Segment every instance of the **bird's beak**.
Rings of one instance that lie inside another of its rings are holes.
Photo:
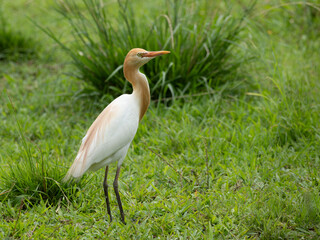
[[[148,51],[150,52],[141,53],[141,57],[155,57],[160,56],[165,54],[169,54],[171,52],[169,51]]]

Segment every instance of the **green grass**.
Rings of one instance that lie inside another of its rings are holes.
[[[255,60],[243,66],[242,70],[249,73],[242,83],[229,82],[216,88],[214,94],[176,99],[170,107],[153,102],[141,124],[122,168],[119,187],[128,225],[121,224],[115,196],[111,190],[111,205],[114,221],[109,224],[102,190],[103,170],[85,175],[82,185],[51,202],[45,198],[33,204],[29,194],[9,195],[12,184],[4,185],[3,176],[13,176],[11,170],[25,165],[27,160],[23,144],[24,138],[31,158],[40,163],[42,158],[48,171],[45,176],[59,180],[67,170],[74,158],[84,133],[94,119],[108,103],[111,97],[93,101],[88,96],[76,94],[84,88],[83,82],[62,74],[71,70],[63,64],[67,58],[63,53],[52,51],[58,47],[44,35],[38,37],[47,44],[47,52],[55,54],[49,63],[45,52],[34,62],[0,62],[0,146],[0,215],[0,239],[80,239],[85,238],[108,239],[280,239],[318,239],[320,234],[319,156],[320,148],[320,114],[319,86],[320,70],[316,63],[320,61],[318,51],[320,45],[315,32],[309,32],[306,22],[312,19],[313,26],[319,26],[319,12],[310,11],[305,18],[290,24],[290,16],[303,12],[306,6],[298,3],[279,8],[280,1],[274,0],[267,5],[260,1],[255,8],[256,15],[246,20],[246,36],[242,46],[255,56]],[[66,32],[64,19],[59,21],[50,1],[43,6],[52,21],[45,22],[59,32]],[[232,1],[233,9],[229,9],[225,2],[217,3],[217,12],[237,14],[237,1]],[[26,8],[41,19],[47,19],[37,12],[37,0]],[[3,9],[8,14],[19,8],[12,2]],[[32,179],[25,182],[26,186],[34,187],[42,183]],[[110,170],[110,186],[115,172],[114,164]],[[28,25],[25,31],[31,31],[33,25]],[[17,176],[16,180],[30,179]],[[58,184],[48,181],[50,187]],[[279,6],[266,12],[271,6]],[[11,98],[15,112],[7,96]],[[17,121],[21,127],[20,135]]]
[[[69,23],[72,34],[72,41],[64,41],[59,38],[59,34],[41,25],[39,27],[58,43],[70,57],[74,66],[70,74],[84,81],[88,86],[87,90],[93,91],[101,95],[106,94],[120,94],[131,89],[123,78],[122,64],[128,49],[139,47],[149,50],[155,50],[170,49],[171,54],[167,56],[167,62],[156,59],[144,67],[144,72],[148,76],[151,87],[151,95],[153,99],[159,99],[203,91],[210,91],[215,87],[229,81],[235,81],[241,78],[239,69],[245,62],[249,61],[249,57],[240,46],[245,35],[240,35],[244,28],[243,19],[250,14],[252,7],[240,11],[240,16],[234,17],[227,13],[214,13],[215,6],[205,1],[192,2],[181,0],[159,1],[158,8],[154,9],[145,8],[144,12],[139,14],[134,10],[139,8],[131,1],[117,1],[117,6],[106,4],[98,0],[85,0],[76,2],[72,0],[59,2],[57,9],[61,16]]]
[[[18,30],[13,28],[8,22],[2,11],[0,5],[0,61],[5,61],[12,60],[10,61],[25,60],[29,60],[37,57],[38,53],[40,49],[39,43],[34,39]]]

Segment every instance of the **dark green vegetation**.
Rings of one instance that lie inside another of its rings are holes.
[[[240,53],[235,55],[233,51],[236,45],[241,43],[242,39],[239,34],[243,27],[243,17],[234,18],[228,14],[212,14],[214,6],[206,1],[191,4],[184,0],[159,2],[158,7],[150,9],[146,8],[143,13],[135,11],[136,7],[133,1],[119,1],[116,7],[110,4],[106,4],[99,0],[89,0],[77,1],[67,0],[59,4],[58,11],[69,23],[72,30],[73,41],[64,43],[50,29],[44,29],[66,52],[72,59],[77,70],[71,74],[84,81],[99,94],[119,94],[128,89],[127,83],[124,79],[122,71],[123,58],[129,49],[137,47],[154,50],[161,49],[170,49],[171,53],[166,62],[156,59],[144,67],[144,72],[149,78],[152,98],[157,99],[206,90],[207,91],[225,82],[238,80],[237,73],[240,66],[245,62],[244,55]],[[249,10],[241,10],[242,15],[248,14]],[[84,10],[79,6],[83,6]]]
[[[26,4],[21,1],[9,2],[2,7],[8,17],[14,12],[18,18],[6,20],[25,24],[23,30],[34,31],[35,40],[46,44],[46,50],[36,59],[26,62],[1,61],[0,66],[1,105],[0,110],[0,163],[1,169],[0,194],[0,238],[33,239],[75,239],[79,238],[142,239],[158,238],[207,239],[318,239],[320,234],[319,158],[320,146],[319,52],[320,6],[313,1],[302,4],[299,0],[285,3],[274,0],[267,3],[258,2],[253,14],[244,19],[245,27],[240,34],[242,41],[232,52],[237,59],[243,51],[255,56],[254,61],[241,63],[241,74],[235,73],[236,82],[228,80],[232,75],[227,76],[225,84],[217,86],[210,95],[177,98],[169,108],[154,101],[142,122],[124,163],[119,187],[127,219],[127,225],[121,225],[115,196],[111,190],[111,202],[114,221],[109,224],[103,197],[103,170],[85,175],[79,186],[63,186],[60,181],[74,158],[84,133],[93,120],[109,102],[110,96],[97,100],[79,94],[84,88],[83,82],[62,74],[73,70],[70,66],[65,66],[65,62],[71,60],[62,52],[58,52],[56,44],[24,18],[23,12],[27,12],[33,20],[49,27],[57,34],[70,32],[69,27],[55,10],[53,2],[35,1]],[[236,19],[241,16],[242,7],[236,1],[224,2],[215,3],[213,14],[230,14]],[[156,6],[140,2],[134,6],[136,16],[143,14],[143,9],[153,10]],[[155,67],[167,67],[174,59],[161,58]],[[109,3],[108,9],[117,9],[117,3]],[[61,36],[66,41],[74,38],[65,34]],[[110,176],[115,173],[115,165],[110,168]],[[188,61],[186,54],[179,62]]]
[[[36,57],[36,54],[39,49],[39,44],[30,37],[26,36],[20,31],[11,27],[8,23],[1,9],[1,4],[0,6],[0,61],[11,60],[19,61],[20,60],[25,60],[30,59]]]

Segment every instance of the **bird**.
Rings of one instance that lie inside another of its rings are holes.
[[[131,94],[123,94],[112,101],[98,116],[89,128],[82,140],[79,150],[63,181],[67,182],[74,178],[79,179],[88,171],[95,171],[101,168],[105,167],[105,174],[103,182],[104,195],[107,207],[107,210],[111,223],[112,219],[107,181],[109,164],[117,161],[117,168],[113,184],[122,222],[126,224],[122,205],[118,188],[118,182],[121,166],[124,160],[130,145],[137,131],[139,123],[145,114],[150,104],[150,90],[147,78],[138,69],[155,57],[171,53],[168,51],[148,51],[141,48],[134,48],[129,51],[125,58],[123,66],[123,71],[125,79],[131,83],[133,90]]]

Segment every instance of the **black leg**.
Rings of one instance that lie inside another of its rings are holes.
[[[126,224],[125,221],[124,214],[121,201],[118,189],[118,180],[120,171],[120,167],[121,166],[117,167],[117,170],[116,175],[114,180],[113,185],[117,200],[121,216],[121,221],[125,224]]]
[[[107,208],[107,211],[110,217],[110,222],[112,221],[112,217],[111,212],[109,199],[108,192],[107,176],[108,174],[108,166],[106,166],[105,172],[105,176],[103,184],[104,191]]]

